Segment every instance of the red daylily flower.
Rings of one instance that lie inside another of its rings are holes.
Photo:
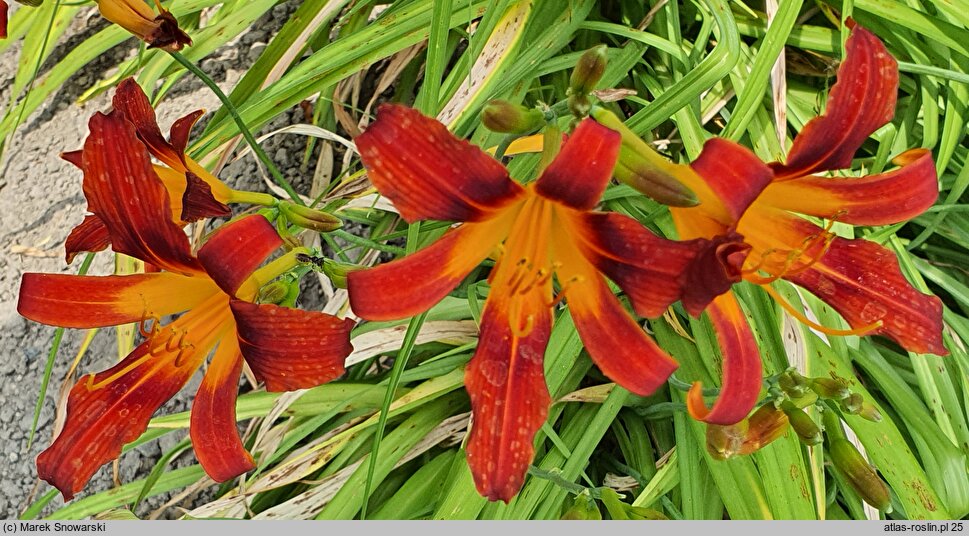
[[[123,276],[84,276],[31,273],[23,275],[18,310],[27,319],[55,326],[89,328],[151,322],[151,331],[142,330],[147,340],[113,368],[80,379],[69,394],[65,426],[49,448],[37,458],[38,474],[69,498],[82,489],[98,467],[118,456],[123,445],[142,435],[152,414],[187,383],[213,348],[217,347],[193,403],[190,433],[199,462],[212,478],[223,482],[255,467],[242,444],[236,427],[235,402],[243,360],[271,392],[313,387],[342,375],[344,359],[352,350],[348,336],[353,323],[329,315],[252,302],[261,286],[297,264],[292,252],[256,270],[282,243],[270,222],[256,214],[221,227],[194,256],[186,235],[172,217],[168,192],[152,167],[149,152],[121,110],[105,115],[98,113],[89,122],[90,133],[79,162],[84,172],[84,190],[92,213],[103,225],[114,250],[139,259],[161,271]],[[162,327],[160,318],[185,311],[182,316]]]
[[[696,193],[702,204],[688,208],[670,208],[681,239],[704,237],[722,242],[716,257],[727,280],[747,279],[773,293],[768,283],[781,278],[803,287],[836,309],[854,329],[847,332],[828,331],[835,334],[866,333],[886,335],[911,352],[947,354],[941,338],[941,300],[917,291],[902,275],[896,257],[884,247],[864,239],[843,239],[797,215],[802,214],[857,225],[881,225],[898,223],[924,212],[937,199],[937,176],[930,152],[923,149],[910,150],[894,160],[900,167],[889,172],[855,178],[821,176],[816,174],[850,167],[852,157],[871,133],[891,120],[894,112],[898,81],[897,64],[879,40],[865,28],[854,26],[824,114],[809,121],[794,141],[786,163],[765,164],[739,145],[720,139],[709,140],[697,160],[688,168],[682,167],[676,175]],[[706,299],[684,300],[685,307],[695,316],[707,308],[724,349],[724,378],[722,394],[711,412],[705,406],[697,384],[691,392],[687,403],[693,416],[715,424],[730,424],[744,418],[756,402],[761,382],[761,363],[754,339],[733,294],[725,292],[708,305]]]
[[[185,154],[191,129],[205,111],[197,110],[175,121],[171,127],[169,140],[165,139],[157,123],[155,113],[146,94],[132,77],[122,81],[118,86],[112,102],[115,112],[134,127],[138,140],[162,165],[153,164],[155,175],[162,180],[169,194],[170,204],[175,221],[186,223],[209,217],[227,216],[232,212],[225,204],[233,201],[238,194]],[[96,215],[90,215],[69,234],[65,244],[67,263],[71,262],[78,253],[100,251],[110,246],[110,237],[104,224]],[[62,153],[61,157],[81,169],[83,160],[83,150]]]
[[[657,317],[682,294],[681,273],[696,255],[696,243],[672,242],[656,237],[636,221],[622,215],[592,211],[610,179],[619,149],[619,134],[589,119],[581,123],[537,181],[524,187],[514,182],[500,163],[472,145],[455,137],[440,123],[404,106],[384,105],[376,121],[356,142],[371,180],[409,222],[426,219],[462,221],[431,246],[404,258],[372,269],[351,272],[347,278],[353,312],[368,320],[389,320],[414,316],[432,307],[495,250],[501,255],[489,278],[491,289],[483,313],[478,347],[466,371],[466,386],[471,399],[474,419],[467,448],[468,460],[479,492],[490,499],[507,501],[519,491],[533,454],[533,437],[546,418],[550,401],[543,375],[543,358],[552,325],[553,275],[558,279],[577,330],[593,360],[607,376],[634,393],[647,396],[660,386],[677,366],[624,309],[606,283],[606,276],[625,290],[638,314]]]

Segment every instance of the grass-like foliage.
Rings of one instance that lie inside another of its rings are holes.
[[[969,12],[943,0],[647,0],[444,0],[303,0],[214,112],[192,135],[186,154],[210,171],[236,151],[250,151],[271,120],[307,101],[307,121],[285,131],[305,137],[305,160],[319,159],[311,190],[295,191],[260,150],[272,195],[226,198],[267,207],[285,237],[308,245],[304,264],[288,277],[320,277],[332,292],[323,312],[345,316],[351,301],[345,288],[348,269],[376,266],[421,250],[441,238],[450,224],[436,221],[408,222],[370,183],[353,140],[374,123],[378,104],[390,101],[415,108],[481,148],[501,151],[515,180],[530,182],[549,164],[536,146],[519,153],[508,137],[485,128],[480,115],[489,101],[500,99],[559,116],[557,127],[568,133],[576,103],[570,74],[584,52],[599,44],[607,62],[592,101],[675,164],[692,163],[710,138],[720,137],[750,148],[762,162],[783,161],[796,134],[825,108],[853,23],[872,31],[899,63],[898,97],[893,119],[870,136],[839,176],[863,176],[894,168],[892,159],[910,149],[930,150],[941,187],[936,204],[914,219],[887,226],[856,226],[811,219],[837,236],[868,239],[896,255],[902,272],[916,290],[942,298],[946,357],[910,352],[888,337],[823,333],[795,317],[841,331],[852,327],[829,305],[785,280],[732,286],[763,359],[762,413],[744,422],[754,433],[714,427],[691,417],[687,394],[693,381],[719,395],[723,360],[711,315],[693,316],[677,303],[656,319],[635,318],[680,367],[653,395],[640,397],[611,382],[592,361],[565,301],[556,305],[543,367],[552,405],[534,440],[534,455],[522,488],[507,504],[480,496],[466,457],[471,408],[464,373],[476,348],[494,259],[486,259],[446,297],[425,312],[400,320],[359,322],[353,330],[346,374],[317,388],[270,394],[247,375],[235,407],[255,469],[218,485],[197,465],[169,468],[175,456],[190,456],[190,414],[156,415],[126,450],[170,433],[181,439],[143,479],[91,492],[55,510],[48,506],[58,491],[45,488],[24,518],[147,517],[146,497],[210,488],[209,500],[185,506],[184,518],[335,519],[951,519],[969,516],[969,209],[964,197],[969,183]],[[37,7],[21,6],[13,13],[1,53],[23,38],[19,65],[0,119],[0,147],[75,74],[116,46],[132,46],[130,31],[114,23],[55,55],[72,18],[92,15],[92,2],[47,0]],[[177,0],[162,3],[193,41],[176,54],[147,42],[84,91],[81,101],[114,89],[131,76],[156,104],[185,76],[204,76],[197,64],[245,32],[280,0]],[[597,208],[633,218],[661,237],[680,239],[671,209],[613,180]],[[320,214],[335,215],[348,225],[336,232]],[[130,348],[138,335],[129,327],[117,331]],[[58,352],[59,332],[48,363],[71,358]],[[631,315],[630,297],[611,287]],[[747,440],[746,446],[729,445],[735,432]],[[784,418],[777,434],[764,422]],[[120,263],[119,274],[144,268]],[[45,381],[39,396],[54,396]],[[272,302],[293,305],[294,295]],[[44,431],[34,441],[51,441]]]

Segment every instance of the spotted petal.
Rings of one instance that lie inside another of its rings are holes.
[[[883,225],[896,223],[910,219],[924,212],[934,203],[938,195],[938,181],[931,153],[923,148],[905,152],[894,160],[902,167],[885,173],[865,176],[857,178],[806,176],[783,181],[775,181],[765,189],[757,202],[794,212],[836,220],[856,225]]]
[[[491,212],[519,198],[523,189],[509,178],[507,171],[499,162],[476,147],[450,133],[443,124],[412,109],[397,105],[382,105],[379,109],[377,119],[367,130],[355,140],[370,179],[379,192],[391,200],[404,218],[410,222],[427,219],[463,221],[478,221],[489,216]]]
[[[244,282],[269,256],[283,244],[282,240],[276,230],[262,215],[254,214],[240,219],[219,228],[199,250],[198,257],[208,274],[220,287],[225,293],[234,296]]]
[[[370,269],[351,272],[348,276],[348,285],[351,307],[355,314],[368,320],[392,320],[413,316],[427,310],[441,300],[463,280],[473,268],[488,256],[507,234],[515,215],[511,213],[497,219],[480,223],[468,223],[449,231],[433,244],[404,258]]]
[[[592,119],[588,118],[582,121],[564,145],[561,151],[537,180],[535,186],[537,192],[546,198],[557,201],[569,207],[581,210],[591,210],[598,202],[612,176],[618,158],[621,141],[620,134],[600,124]]]
[[[88,328],[112,326],[159,318],[193,308],[219,291],[210,279],[198,277],[187,277],[177,274],[164,272],[116,276],[85,276],[58,274],[25,273],[21,282],[18,311],[24,318],[50,325],[73,328]]]
[[[130,123],[117,114],[105,115],[96,113],[89,122],[90,136],[86,139],[83,155],[84,181],[83,185],[89,211],[98,216],[106,226],[114,250],[174,272],[189,273],[199,272],[200,266],[192,255],[187,236],[173,220],[167,190],[152,168],[150,158],[143,144],[137,139]]]
[[[666,240],[655,235],[638,222],[630,217],[614,213],[577,213],[566,219],[569,223],[568,232],[576,238],[578,247],[585,259],[625,291],[638,314],[651,318],[660,316],[671,304],[681,298],[684,290],[684,273],[697,254],[696,243]]]
[[[836,237],[823,257],[808,270],[785,278],[807,289],[838,311],[853,328],[861,328],[880,321],[882,325],[869,333],[888,336],[909,351],[942,355],[949,354],[942,341],[942,304],[938,297],[922,294],[907,281],[901,272],[895,255],[884,247],[863,239],[850,240]]]
[[[712,409],[708,409],[703,400],[701,383],[696,382],[687,395],[687,408],[692,418],[712,424],[723,425],[734,424],[746,418],[757,402],[761,390],[762,374],[762,364],[759,349],[742,310],[733,294],[728,292],[716,298],[706,310],[715,329],[723,360],[723,375],[720,394]]]
[[[153,413],[183,387],[198,368],[209,350],[224,330],[215,308],[199,308],[184,315],[150,341],[145,342],[117,365],[103,372],[81,378],[69,393],[65,426],[50,447],[37,457],[38,476],[58,488],[67,501],[81,490],[100,466],[118,457],[124,444],[138,438],[144,432]],[[180,348],[178,337],[171,335],[185,329],[189,329],[193,336],[191,349]]]
[[[190,433],[196,456],[207,474],[216,481],[223,482],[255,468],[254,460],[242,444],[236,423],[236,402],[243,361],[237,340],[230,336],[221,340],[192,404],[190,424]]]
[[[771,165],[779,181],[823,171],[849,168],[853,157],[866,139],[877,129],[891,120],[895,112],[898,84],[898,65],[877,37],[865,28],[855,25],[845,47],[846,56],[838,70],[838,80],[831,89],[824,114],[808,122],[796,137],[784,164],[776,163]]]
[[[239,343],[243,356],[257,378],[265,383],[268,391],[286,391],[315,387],[339,377],[344,371],[344,360],[353,350],[349,340],[350,331],[355,323],[349,319],[340,319],[331,315],[288,308],[267,304],[255,304],[232,299],[231,309],[237,323]]]
[[[534,435],[546,420],[550,399],[544,378],[543,359],[551,328],[551,314],[537,291],[515,298],[523,301],[518,313],[512,310],[510,302],[504,297],[489,298],[483,313],[478,347],[466,370],[465,383],[472,405],[473,421],[467,446],[467,458],[478,492],[489,499],[508,501],[520,490],[534,453]],[[524,330],[527,316],[532,319]],[[514,323],[519,329],[511,329]]]
[[[562,263],[555,273],[562,284],[571,315],[577,330],[589,354],[605,375],[626,389],[641,395],[651,395],[679,365],[656,344],[622,306],[593,266],[575,252],[569,253],[569,249],[575,247],[567,237],[558,236],[555,242],[555,255]]]

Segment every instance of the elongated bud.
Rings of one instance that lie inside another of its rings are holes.
[[[156,15],[149,5],[143,0],[96,0],[101,15],[106,19],[122,27],[147,43],[150,48],[159,48],[173,52],[179,51],[186,45],[191,45],[192,41],[188,35],[178,27],[178,23],[174,16],[166,10],[160,8],[160,13]]]
[[[608,60],[606,52],[608,47],[604,44],[601,44],[589,49],[581,56],[572,72],[570,80],[570,91],[572,95],[587,95],[593,91],[605,72]]]
[[[853,393],[841,400],[840,405],[843,411],[848,414],[855,415],[860,413],[864,404],[864,398],[859,393]]]
[[[866,503],[882,511],[887,511],[890,507],[890,494],[887,486],[877,474],[873,467],[868,463],[857,449],[848,440],[839,437],[831,440],[828,449],[832,462],[845,476],[848,483]]]
[[[347,286],[347,275],[352,271],[359,268],[354,265],[336,262],[329,259],[325,259],[322,268],[323,273],[328,276],[334,286],[345,289]]]
[[[741,451],[744,441],[749,429],[749,421],[746,419],[735,424],[727,426],[711,424],[707,425],[706,432],[706,447],[707,451],[714,459],[721,460],[725,460],[737,455]]]
[[[878,409],[874,406],[871,402],[865,401],[862,405],[861,409],[858,414],[861,417],[867,420],[874,422],[879,422],[882,420],[882,416]]]
[[[481,119],[486,128],[494,132],[513,134],[524,134],[536,130],[542,126],[545,120],[544,115],[540,110],[531,107],[531,109],[502,100],[492,100],[486,104],[481,114]]]
[[[846,398],[851,394],[844,383],[838,380],[827,378],[811,378],[810,383],[810,388],[822,398],[838,400]]]
[[[566,520],[602,520],[602,516],[594,500],[593,500],[586,489],[579,494],[575,498],[572,506],[562,515],[561,519]]]
[[[676,176],[681,173],[694,173],[689,167],[671,163],[659,154],[647,143],[634,134],[615,114],[601,107],[593,107],[591,111],[593,117],[601,124],[620,133],[622,137],[619,159],[613,173],[617,179],[656,201],[670,206],[685,207],[696,206],[699,202],[694,192],[683,184]]]
[[[333,215],[323,211],[299,205],[286,201],[279,202],[279,208],[281,212],[289,221],[298,226],[308,229],[320,232],[329,232],[337,229],[342,226],[342,221]]]
[[[743,444],[740,450],[740,454],[750,454],[759,450],[785,434],[789,423],[787,415],[772,404],[768,403],[762,406],[749,417],[749,428]]]
[[[791,370],[782,374],[778,378],[778,384],[783,391],[791,398],[799,398],[805,395],[810,390],[806,379],[795,370]]]
[[[284,278],[269,283],[260,288],[257,300],[258,303],[265,303],[290,307],[294,306],[299,294],[299,282],[295,280],[287,280]]]
[[[791,398],[790,402],[797,407],[802,409],[807,407],[816,403],[819,398],[817,394],[812,390],[808,390],[805,395],[797,398]]]
[[[787,416],[792,429],[794,430],[801,442],[809,446],[813,446],[822,442],[822,433],[820,428],[815,422],[807,413],[790,402],[786,401],[781,404],[781,408]]]

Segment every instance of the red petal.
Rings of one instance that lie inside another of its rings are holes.
[[[0,0],[0,39],[5,39],[7,36],[8,12],[8,5],[4,0]]]
[[[73,151],[67,151],[60,154],[61,158],[75,166],[79,169],[83,169],[83,150],[77,150]]]
[[[192,405],[190,425],[190,434],[197,459],[210,477],[218,482],[223,482],[255,468],[254,460],[242,444],[236,422],[236,401],[238,393],[238,384],[243,362],[238,343],[233,337],[226,337],[220,343],[198,390]]]
[[[182,211],[179,219],[185,222],[191,222],[206,218],[231,216],[231,208],[216,199],[209,184],[188,170],[185,174],[186,186],[182,199]]]
[[[684,280],[682,302],[687,312],[695,317],[699,316],[715,298],[722,295],[742,279],[742,268],[752,246],[744,242],[743,236],[736,233],[730,233],[725,235],[718,235],[711,240],[703,239],[696,239],[689,242],[697,249],[694,261],[682,272]]]
[[[707,409],[704,402],[700,382],[695,383],[688,394],[687,403],[688,411],[693,418],[710,424],[725,425],[734,424],[746,418],[756,404],[761,390],[762,374],[762,365],[759,349],[742,310],[732,292],[719,296],[706,310],[716,331],[723,360],[723,376],[720,395],[712,409]]]
[[[540,195],[580,210],[591,210],[598,202],[612,176],[618,156],[621,142],[620,134],[588,118],[581,122],[555,159],[545,170],[534,186]]]
[[[177,120],[171,125],[169,138],[171,145],[178,154],[185,159],[185,155],[191,131],[196,122],[205,114],[204,110],[197,110]]]
[[[175,149],[164,137],[158,125],[155,112],[146,94],[133,78],[127,78],[118,84],[113,100],[113,107],[134,125],[138,138],[146,144],[153,155],[170,167],[178,169],[184,169],[183,154]]]
[[[838,80],[831,89],[824,114],[809,121],[795,138],[785,164],[773,163],[772,167],[779,180],[807,175],[815,172],[848,168],[854,155],[871,133],[891,120],[895,112],[898,83],[898,65],[878,38],[861,26],[855,26],[845,46],[846,56],[838,71]]]
[[[60,274],[25,273],[21,282],[18,311],[23,316],[31,320],[50,325],[73,328],[87,328],[111,326],[159,318],[195,307],[219,291],[207,278],[193,278],[165,272],[116,276],[83,276]]]
[[[886,173],[855,178],[830,178],[811,175],[784,181],[775,181],[766,188],[758,201],[782,209],[858,225],[886,225],[908,220],[922,213],[935,202],[938,195],[938,181],[931,153],[923,148],[905,152],[894,160],[903,167]]]
[[[697,208],[679,209],[684,213],[696,211],[706,214],[723,224],[730,225],[735,224],[773,178],[771,170],[755,155],[747,149],[735,143],[719,138],[712,138],[706,142],[701,153],[690,166],[702,179],[713,192],[715,200],[707,199],[703,188],[686,181],[687,186],[695,190],[702,203]]]
[[[348,338],[354,323],[351,319],[340,319],[331,315],[281,307],[269,304],[255,304],[232,299],[231,308],[236,320],[240,346],[242,353],[257,379],[265,382],[268,391],[286,391],[314,387],[332,380],[343,374],[345,358],[354,350]]]
[[[514,214],[510,212],[509,216],[482,223],[468,223],[449,231],[433,244],[404,258],[370,269],[350,272],[347,277],[351,308],[355,314],[368,320],[393,320],[413,316],[427,310],[442,299],[462,281],[472,269],[488,256],[507,234]]]
[[[554,252],[555,258],[561,263],[556,272],[577,330],[589,354],[605,375],[626,389],[641,395],[652,394],[678,366],[676,362],[661,350],[622,306],[593,266],[581,257],[569,236],[560,234],[555,237]]]
[[[84,173],[84,192],[89,204],[89,210],[100,218],[107,228],[114,250],[175,272],[190,273],[199,271],[199,265],[191,253],[188,239],[180,227],[173,222],[167,190],[152,168],[149,156],[143,144],[139,142],[130,123],[115,114],[106,116],[97,112],[89,122],[90,134],[86,141],[83,157]]]
[[[884,325],[868,333],[887,335],[909,351],[944,355],[948,353],[942,342],[942,304],[938,297],[923,294],[915,289],[902,275],[895,254],[878,244],[862,239],[835,238],[828,250],[821,259],[808,270],[785,278],[805,288],[830,305],[842,315],[853,328],[860,328],[881,321]]]
[[[546,420],[550,399],[544,378],[543,360],[551,329],[551,316],[539,293],[534,292],[513,298],[525,301],[519,316],[510,315],[508,302],[490,297],[483,313],[478,347],[466,370],[465,384],[472,403],[473,421],[467,445],[467,459],[479,493],[490,500],[509,501],[520,489],[534,454],[534,435]],[[525,334],[510,329],[513,322],[520,326],[526,317],[532,317],[531,328]]]
[[[650,318],[659,316],[674,302],[680,299],[683,289],[683,274],[696,255],[696,247],[690,242],[676,242],[659,238],[634,219],[615,213],[584,213],[572,220],[569,230],[579,241],[578,245],[586,259],[625,291],[638,314]]]
[[[224,329],[216,309],[201,308],[184,315],[159,333],[154,340],[144,343],[117,365],[106,371],[81,378],[71,391],[68,400],[65,426],[51,446],[37,457],[38,476],[58,488],[67,500],[82,489],[97,469],[105,463],[118,457],[123,445],[139,437],[146,429],[152,414],[184,386],[193,374]],[[170,335],[174,331],[188,330],[193,336],[194,351],[180,349],[176,338]],[[154,355],[149,350],[150,345],[155,349]]]
[[[111,245],[111,241],[107,228],[97,215],[87,215],[81,223],[73,229],[65,241],[66,261],[68,264],[72,263],[77,254],[83,252],[96,252],[104,250]]]
[[[397,105],[382,105],[379,109],[377,119],[367,130],[355,140],[371,181],[380,193],[391,200],[404,218],[410,222],[426,219],[465,221],[476,221],[486,218],[491,212],[519,198],[523,189],[508,177],[507,170],[498,162],[476,147],[450,133],[444,125],[412,109]]]
[[[282,245],[282,240],[273,226],[262,215],[254,214],[220,227],[199,250],[198,257],[210,277],[228,294],[233,296],[243,283],[269,255]]]

